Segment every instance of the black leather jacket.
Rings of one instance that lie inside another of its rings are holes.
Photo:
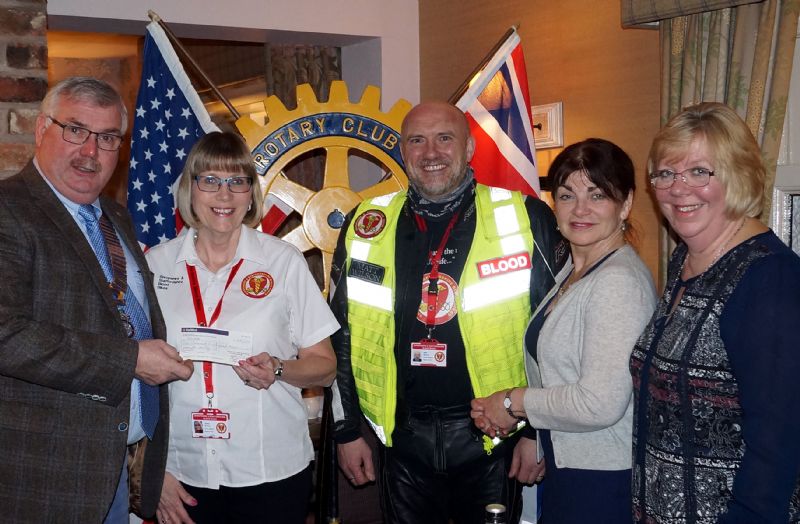
[[[350,330],[347,317],[346,261],[345,234],[354,216],[351,212],[343,226],[334,255],[331,278],[332,291],[331,307],[342,328],[330,338],[337,356],[337,378],[333,386],[334,437],[338,444],[349,442],[360,437],[362,415],[359,405],[350,359]],[[553,213],[545,203],[538,199],[527,198],[525,202],[536,247],[533,255],[530,288],[531,307],[532,311],[554,284],[556,275],[568,258],[569,248],[557,229]],[[420,262],[429,254],[414,245],[413,237],[418,234],[412,214],[406,204],[398,222],[396,240],[396,262],[399,282],[402,276],[401,267]],[[475,213],[465,213],[465,219],[460,219],[453,233],[454,237],[459,232],[471,240],[475,229]],[[404,305],[408,299],[418,305],[421,297],[417,292],[411,296],[401,292],[398,285],[395,308],[396,316],[407,309]],[[403,340],[398,335],[396,341]],[[474,206],[474,202],[466,204]]]

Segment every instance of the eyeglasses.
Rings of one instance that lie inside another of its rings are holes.
[[[245,176],[235,176],[222,179],[218,177],[209,175],[196,175],[192,177],[196,182],[198,189],[204,192],[218,192],[223,184],[227,184],[229,190],[234,193],[245,193],[250,191],[253,181],[251,177]]]
[[[676,172],[666,169],[657,171],[649,175],[650,181],[654,188],[659,189],[670,189],[676,180],[679,176],[688,187],[703,187],[709,184],[711,176],[714,176],[714,171],[700,167],[694,167],[680,172]]]
[[[64,141],[78,145],[82,145],[88,140],[91,135],[96,135],[97,139],[96,143],[98,148],[106,151],[116,151],[120,148],[123,137],[119,135],[108,133],[103,133],[92,131],[83,127],[71,124],[65,124],[48,115],[48,118],[54,123],[62,128],[62,137]]]

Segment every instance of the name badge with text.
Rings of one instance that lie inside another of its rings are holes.
[[[229,428],[230,415],[218,409],[208,408],[191,413],[192,424],[191,433],[193,438],[202,438],[229,439],[231,436]]]
[[[411,366],[426,367],[447,367],[447,344],[441,343],[434,339],[426,339],[411,343]]]

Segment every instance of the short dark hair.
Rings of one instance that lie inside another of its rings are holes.
[[[584,173],[588,179],[613,200],[618,203],[624,202],[635,190],[635,170],[631,159],[621,148],[608,140],[597,138],[590,138],[583,141],[570,145],[558,154],[548,170],[548,178],[553,192],[565,184],[569,176],[576,171]]]

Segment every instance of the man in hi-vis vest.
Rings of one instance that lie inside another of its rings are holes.
[[[387,523],[484,523],[484,505],[503,502],[508,508],[509,523],[519,518],[519,482],[531,483],[540,475],[543,464],[537,463],[533,432],[520,423],[521,430],[504,440],[491,440],[475,428],[469,415],[471,399],[526,384],[523,356],[523,335],[532,311],[554,282],[554,276],[564,262],[555,254],[561,241],[552,213],[545,203],[518,193],[477,184],[468,165],[475,147],[464,114],[451,104],[436,102],[419,104],[408,113],[402,125],[401,150],[410,184],[409,190],[364,201],[351,215],[342,231],[334,258],[332,308],[343,328],[331,338],[339,361],[334,393],[335,432],[341,469],[354,486],[376,480],[371,452],[360,431],[363,415],[382,444],[383,472],[382,505]]]

